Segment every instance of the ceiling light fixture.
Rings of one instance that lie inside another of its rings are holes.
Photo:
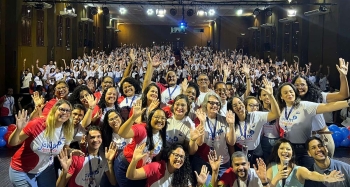
[[[147,12],[148,15],[153,15],[154,12],[153,9],[148,9]]]
[[[201,7],[197,12],[197,16],[204,16],[206,13]]]
[[[213,9],[209,9],[208,14],[210,16],[216,15],[215,14],[215,10]]]
[[[120,14],[125,14],[127,10],[126,9],[122,7],[122,8],[119,9]]]
[[[260,14],[260,10],[261,9],[258,8],[254,9],[253,14],[253,15],[258,16]]]
[[[164,9],[156,9],[156,15],[159,17],[164,17],[166,13],[166,10]]]
[[[288,17],[292,17],[296,16],[296,12],[298,12],[294,9],[292,8],[287,10],[287,15]]]
[[[243,10],[242,9],[238,9],[236,12],[236,15],[241,16],[243,14]]]

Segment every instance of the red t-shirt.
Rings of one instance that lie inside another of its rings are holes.
[[[43,110],[42,115],[46,117],[49,113],[52,108],[57,102],[58,100],[55,98],[51,99],[50,101],[46,103]]]
[[[95,98],[99,101],[102,95],[102,93],[100,90],[99,92],[95,92],[94,94]]]
[[[62,149],[64,145],[68,145],[71,143],[66,141],[64,137],[63,131],[61,131],[62,127],[55,129],[55,133],[52,142],[48,138],[44,136],[44,132],[46,128],[45,119],[43,118],[36,118],[27,124],[22,131],[29,136],[22,145],[16,152],[12,157],[10,165],[14,170],[23,172],[36,174],[43,171],[54,161],[50,159],[50,153],[51,151],[53,156],[58,155]]]
[[[234,183],[236,179],[236,175],[231,167],[227,169],[224,173],[219,180],[222,183],[226,186],[233,186]]]

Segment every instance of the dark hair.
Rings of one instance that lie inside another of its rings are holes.
[[[300,96],[298,90],[296,88],[292,83],[287,82],[282,84],[278,87],[278,92],[276,98],[276,99],[281,110],[286,107],[286,105],[285,101],[281,99],[282,94],[281,91],[284,86],[290,86],[293,90],[295,93],[295,100],[293,105],[296,106],[298,106],[300,103],[300,99],[301,101]]]
[[[261,111],[262,109],[262,105],[260,101],[257,97],[251,96],[249,96],[245,98],[243,102],[245,106],[246,110],[247,110],[248,101],[252,99],[256,100],[259,105],[258,111]]]
[[[153,150],[155,145],[154,146],[153,137],[153,129],[151,125],[152,118],[154,114],[157,110],[160,110],[166,114],[165,111],[160,108],[155,108],[155,109],[151,111],[148,117],[147,123],[146,127],[147,135],[146,145],[148,145],[148,149],[149,151]],[[160,133],[162,140],[163,144],[162,146],[163,150],[166,146],[166,137],[167,121],[165,121],[165,125],[161,131],[160,129]]]
[[[88,92],[89,94],[93,94],[90,89],[86,86],[85,85],[81,85],[77,87],[76,87],[69,97],[68,100],[72,105],[77,104],[82,104],[80,100],[80,92],[84,91],[84,90]]]
[[[302,75],[298,74],[300,75],[296,75],[292,80],[292,83],[294,86],[296,79],[300,78],[305,80],[307,85],[308,89],[307,93],[303,96],[300,96],[302,100],[307,101],[313,102],[322,103],[323,98],[321,92],[323,91],[320,88],[313,83],[306,77]]]
[[[119,89],[120,94],[125,97],[127,96],[124,93],[123,89],[123,85],[126,81],[127,82],[133,86],[135,90],[135,94],[140,94],[142,90],[138,81],[135,79],[131,77],[128,77],[124,79],[121,83]]]
[[[88,136],[90,131],[95,130],[99,131],[101,134],[102,136],[101,128],[99,126],[91,125],[90,125],[87,130],[86,132],[86,136]]]
[[[315,140],[319,141],[322,145],[323,147],[324,145],[324,144],[322,140],[321,139],[321,138],[314,136],[309,138],[308,138],[306,142],[305,143],[306,150],[309,150],[309,143],[314,140]]]
[[[239,99],[244,105],[244,100],[243,102],[241,98],[237,96],[233,96],[232,99],[229,100],[227,104],[227,111],[230,110],[234,113],[235,113],[233,109],[233,99],[235,98]],[[239,123],[240,119],[239,119],[238,115],[235,114],[234,117],[235,115],[235,125],[239,125]],[[247,110],[245,110],[246,118],[246,119],[248,118],[248,114]]]
[[[141,98],[142,104],[142,108],[146,108],[147,106],[147,95],[150,90],[153,87],[151,86],[156,87],[156,88],[158,92],[158,99],[160,104],[161,102],[161,97],[160,88],[154,83],[152,83],[148,85],[143,92]],[[141,119],[143,122],[147,120],[146,111],[143,116],[142,114],[142,119]]]
[[[224,82],[220,81],[219,81],[215,83],[214,86],[214,91],[216,89],[219,84],[224,84],[226,88],[226,84]]]
[[[164,161],[169,162],[169,158],[173,151],[179,148],[183,149],[185,153],[185,157],[183,163],[183,165],[173,173],[173,178],[171,182],[171,186],[176,187],[181,187],[188,186],[188,181],[190,181],[193,185],[193,181],[192,170],[191,165],[189,160],[189,156],[185,148],[180,144],[173,144],[169,146],[171,147],[166,148],[162,155]]]
[[[193,83],[192,81],[188,83],[188,85],[187,89],[191,87],[195,89],[196,93],[196,98],[198,98],[200,94],[200,91],[198,86],[194,81]]]
[[[181,99],[184,99],[186,101],[187,107],[186,106],[187,110],[187,111],[185,115],[186,116],[188,116],[189,113],[191,108],[190,103],[187,96],[183,94],[179,94],[179,95],[175,97],[174,102],[171,107],[171,111],[174,115],[174,106],[176,102],[177,101]]]
[[[278,155],[278,150],[280,146],[282,143],[286,143],[290,144],[290,145],[292,149],[292,156],[290,161],[289,164],[294,164],[295,162],[295,153],[294,148],[291,142],[288,140],[284,138],[282,138],[278,140],[277,141],[273,147],[269,158],[267,160],[267,164],[269,164],[273,162],[278,163],[280,163],[280,159]]]
[[[99,108],[103,110],[102,111],[106,108],[107,108],[105,98],[106,94],[109,88],[110,89],[117,89],[114,87],[109,87],[108,89],[104,91],[102,95],[98,104]],[[119,112],[120,110],[117,100],[118,100],[118,94],[115,96],[117,97],[115,103],[114,102],[115,110]]]
[[[81,104],[74,104],[72,110],[75,110],[76,109],[84,111],[84,115],[86,112],[86,108]]]
[[[108,110],[104,116],[103,123],[101,128],[102,132],[102,141],[103,147],[109,147],[110,143],[112,142],[113,136],[113,131],[112,127],[110,127],[108,120],[108,118],[109,114],[114,113],[115,113],[120,117],[121,121],[120,127],[124,122],[123,119],[119,113],[116,110],[112,109],[110,110]]]

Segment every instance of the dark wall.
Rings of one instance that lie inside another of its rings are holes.
[[[185,46],[196,46],[194,45],[202,46],[206,45],[208,40],[211,40],[211,37],[209,24],[205,26],[189,26],[187,30],[187,34],[170,34],[171,26],[159,25],[138,25],[126,24],[122,24],[117,27],[121,32],[118,33],[118,42],[125,44],[141,44],[144,46],[150,46],[154,42],[159,43],[164,42],[168,42],[179,41],[183,41]],[[192,31],[196,28],[200,28],[204,29],[204,32],[198,33]]]

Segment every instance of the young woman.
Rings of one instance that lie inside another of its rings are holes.
[[[138,180],[147,179],[146,183],[146,187],[185,187],[187,186],[192,187],[193,182],[192,177],[192,171],[188,155],[185,150],[184,147],[179,144],[175,144],[171,145],[167,151],[163,153],[164,157],[164,160],[150,163],[140,168],[136,169],[136,163],[148,154],[143,152],[143,150],[146,145],[147,144],[143,143],[135,149],[131,162],[126,173],[126,177],[132,180]],[[196,174],[197,179],[198,183],[197,186],[201,186],[204,185],[205,180],[208,174],[206,166],[203,166],[200,175]]]
[[[174,98],[174,103],[171,107],[171,111],[173,115],[167,120],[168,124],[166,131],[167,136],[166,138],[168,146],[174,144],[180,144],[188,147],[188,151],[191,156],[197,151],[198,147],[196,143],[197,138],[202,135],[204,129],[200,125],[195,130],[195,125],[192,120],[188,116],[190,108],[190,104],[188,99],[186,95],[180,94]]]
[[[188,114],[189,118],[193,121],[195,120],[196,116],[195,112],[199,107],[196,103],[197,98],[199,97],[199,93],[200,93],[198,85],[194,82],[188,82],[188,84],[185,78],[181,85],[182,87],[182,94],[186,95],[187,96],[190,103],[190,110]]]
[[[132,138],[132,140],[124,149],[122,153],[120,153],[117,159],[115,159],[114,169],[115,173],[119,186],[145,186],[145,180],[130,180],[126,178],[127,169],[132,159],[135,148],[139,145],[145,142],[147,146],[143,149],[144,153],[148,152],[148,155],[141,160],[136,164],[136,167],[139,168],[151,162],[153,158],[157,157],[159,160],[160,152],[165,148],[166,142],[166,133],[167,125],[165,112],[159,108],[150,111],[148,119],[146,124],[142,123],[133,125],[136,119],[139,118],[146,109],[145,108],[141,109],[142,101],[138,99],[133,107],[133,113],[131,117],[119,128],[118,134],[123,138],[127,139]]]
[[[246,112],[245,106],[241,99],[237,97],[233,97],[231,106],[235,114],[235,131],[237,139],[235,149],[243,152],[247,155],[249,163],[255,163],[256,159],[256,155],[254,155],[254,151],[260,143],[260,137],[263,126],[266,123],[274,120],[278,118],[280,113],[277,103],[273,95],[273,91],[271,83],[264,77],[263,82],[265,86],[264,90],[266,91],[271,102],[271,111],[267,112],[262,112],[256,111],[250,112]]]
[[[298,89],[292,84],[290,83],[285,83],[280,85],[277,96],[277,100],[281,111],[281,115],[279,119],[279,123],[280,127],[284,130],[284,137],[292,143],[296,149],[296,160],[299,165],[307,167],[312,167],[313,159],[308,156],[304,144],[311,135],[312,127],[312,121],[316,114],[321,114],[326,112],[330,112],[342,109],[350,106],[350,100],[346,101],[342,101],[327,103],[316,103],[305,101],[301,101]]]
[[[269,187],[303,187],[305,180],[310,180],[330,183],[335,182],[342,181],[344,180],[343,175],[338,171],[333,170],[330,174],[326,175],[321,174],[315,171],[311,172],[307,168],[300,166],[295,165],[295,151],[291,142],[284,138],[278,140],[272,150],[272,152],[268,162],[267,176],[267,180],[270,181]]]
[[[74,131],[72,143],[70,144],[70,148],[79,149],[80,149],[79,144],[83,136],[86,132],[85,128],[81,124],[82,121],[86,112],[86,110],[84,106],[80,104],[75,104],[74,106],[73,104],[72,117],[74,127]]]
[[[121,97],[118,98],[118,103],[120,107],[120,108],[125,107],[129,107],[130,110],[134,102],[140,98],[141,96],[139,95],[141,92],[142,91],[138,81],[131,77],[127,77],[121,82],[119,90]]]
[[[115,87],[110,87],[106,89],[106,90],[102,95],[100,100],[98,104],[99,109],[103,112],[102,113],[100,116],[100,120],[96,120],[96,123],[103,123],[103,121],[104,117],[108,110],[115,109],[113,110],[120,111],[120,109],[117,102],[117,96],[118,98],[117,92]]]
[[[69,102],[60,99],[52,108],[46,118],[37,118],[31,121],[27,125],[27,114],[23,109],[17,118],[17,127],[11,135],[9,139],[9,145],[16,146],[24,142],[19,150],[14,155],[11,160],[9,171],[10,182],[15,186],[23,186],[21,185],[44,187],[55,186],[54,182],[56,178],[53,162],[55,157],[64,147],[68,148],[73,136],[74,128],[71,116],[72,107]]]
[[[277,119],[264,124],[262,131],[261,145],[263,152],[263,159],[266,161],[271,153],[272,148],[277,140],[280,138],[280,133],[279,135],[280,129],[278,119]],[[261,88],[259,88],[258,93],[258,97],[260,101],[262,104],[262,111],[267,112],[271,111],[271,102],[268,96],[267,92],[266,92]]]

